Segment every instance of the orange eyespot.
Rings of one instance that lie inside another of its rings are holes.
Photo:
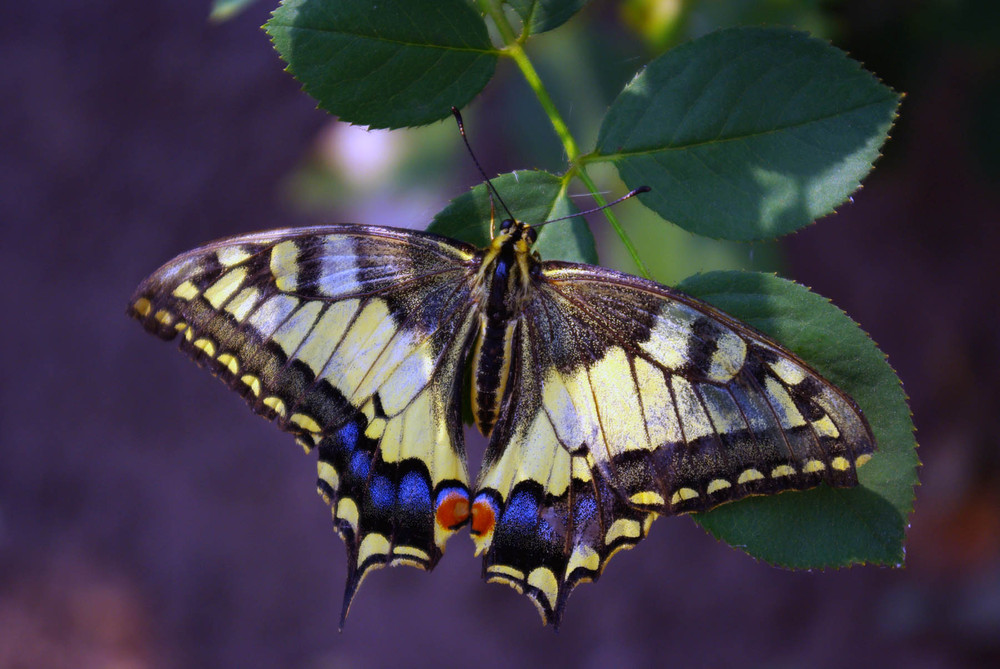
[[[471,514],[472,518],[471,532],[476,535],[481,536],[489,534],[493,529],[495,525],[495,513],[493,505],[488,499],[477,499],[472,506]]]
[[[439,525],[450,530],[456,529],[468,521],[470,514],[468,495],[464,490],[450,489],[439,494],[436,513],[436,520]]]

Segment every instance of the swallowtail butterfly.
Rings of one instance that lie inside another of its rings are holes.
[[[532,598],[546,623],[558,623],[574,585],[597,578],[614,552],[641,542],[655,517],[702,511],[742,497],[815,487],[856,485],[856,469],[871,457],[875,446],[871,429],[855,402],[781,345],[703,302],[651,281],[596,266],[542,260],[531,250],[537,231],[521,221],[506,220],[487,249],[424,232],[360,225],[334,225],[248,234],[216,242],[179,255],[143,282],[130,302],[129,313],[162,339],[180,338],[180,348],[242,395],[255,412],[274,420],[308,451],[318,452],[318,491],[331,506],[335,528],[348,547],[348,576],[341,623],[365,574],[387,564],[434,568],[451,534],[468,524],[488,580],[507,583]],[[469,392],[474,422],[489,440],[481,471],[470,480],[464,449],[461,406]]]

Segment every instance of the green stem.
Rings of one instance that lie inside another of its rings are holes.
[[[498,0],[478,0],[479,7],[492,18],[506,46],[503,52],[514,60],[548,116],[566,151],[568,160],[572,164],[580,154],[575,140],[541,80],[531,61],[522,47]]]
[[[599,206],[607,204],[597,187],[579,160],[581,156],[577,143],[546,89],[514,30],[503,11],[498,0],[477,0],[480,9],[492,18],[505,45],[503,53],[510,56],[517,65],[545,111],[564,148],[570,168],[564,176],[564,184],[576,174],[585,185]],[[637,250],[612,212],[607,208],[602,211],[615,231],[621,239],[633,261],[643,276],[650,279],[650,273],[638,254]]]

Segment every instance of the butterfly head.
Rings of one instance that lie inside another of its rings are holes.
[[[495,246],[499,240],[500,245],[507,244],[512,244],[516,253],[528,253],[532,245],[537,241],[538,233],[534,228],[524,222],[509,218],[502,221],[500,225],[499,234],[494,241]]]

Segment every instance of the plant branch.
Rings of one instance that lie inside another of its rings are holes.
[[[576,141],[544,85],[522,45],[523,40],[519,39],[503,11],[498,0],[477,0],[477,4],[483,12],[491,17],[505,45],[502,53],[513,59],[547,115],[566,152],[569,169],[564,176],[564,183],[574,176],[578,176],[590,192],[595,201],[601,206],[607,203],[580,161],[581,155]],[[639,256],[636,248],[612,212],[606,208],[603,213],[625,246],[633,261],[644,277],[650,278],[649,271]]]
[[[500,6],[499,0],[478,0],[479,7],[492,18],[506,46],[503,52],[514,60],[528,84],[534,92],[562,143],[569,162],[574,163],[580,153],[577,145],[567,125],[560,114],[538,74],[514,32],[514,30]]]

